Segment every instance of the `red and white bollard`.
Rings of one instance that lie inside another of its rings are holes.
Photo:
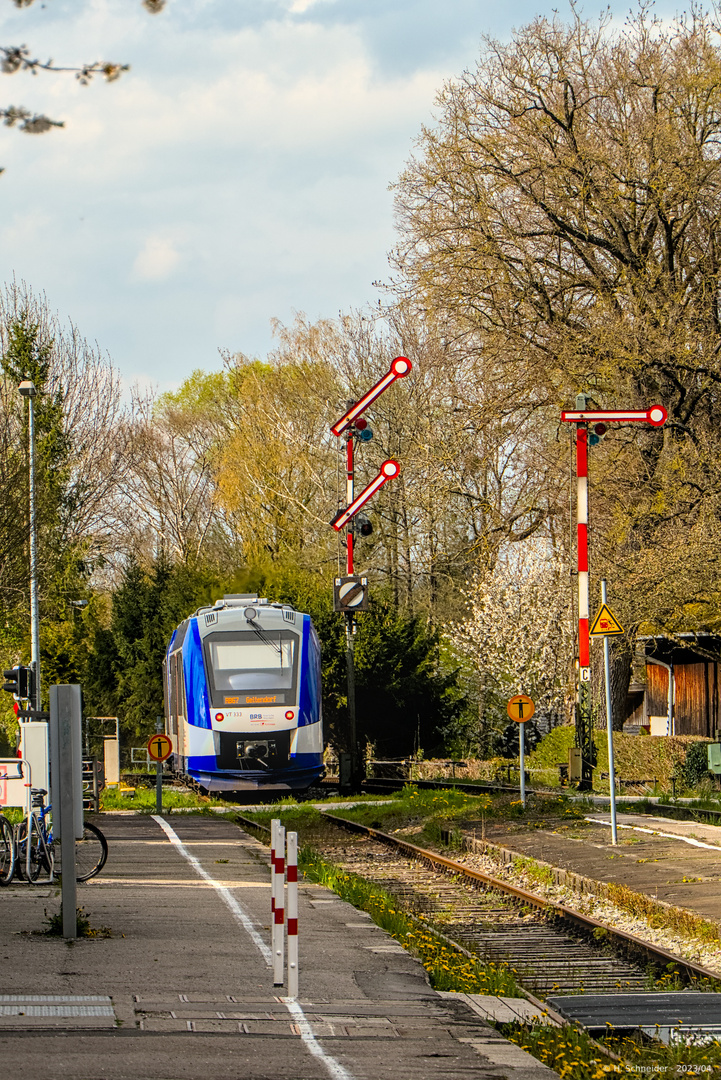
[[[288,946],[288,997],[294,999],[298,998],[298,907],[297,864],[297,832],[289,832],[287,836],[287,924]]]
[[[276,877],[277,877],[276,856],[278,848],[278,830],[280,826],[280,819],[271,819],[271,951],[273,958],[273,962],[275,962],[276,949],[278,936],[278,929],[276,925],[275,916],[277,888]]]
[[[273,943],[273,970],[275,986],[282,986],[284,981],[284,956],[285,904],[284,898],[285,888],[285,828],[278,823],[276,830],[274,888],[274,898],[273,927],[275,932]]]

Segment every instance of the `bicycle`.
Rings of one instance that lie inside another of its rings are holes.
[[[60,868],[61,846],[53,837],[50,816],[52,807],[45,804],[46,790],[33,788],[31,792],[32,798],[32,812],[30,821],[29,859],[28,861],[27,819],[15,828],[15,872],[18,877],[28,877],[30,882],[36,882],[43,868],[52,879],[56,871],[56,863]],[[77,882],[84,882],[97,875],[105,865],[108,853],[107,840],[99,828],[90,822],[84,822],[83,836],[75,841],[76,869]]]
[[[0,888],[9,885],[15,872],[15,840],[13,826],[4,815],[0,815]]]

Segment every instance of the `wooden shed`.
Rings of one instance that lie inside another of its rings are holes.
[[[653,735],[693,735],[716,738],[721,728],[721,709],[719,699],[719,666],[721,662],[721,637],[710,634],[679,634],[680,641],[658,636],[639,639],[640,668],[645,668],[645,678],[632,683],[629,689],[629,724],[643,726]]]

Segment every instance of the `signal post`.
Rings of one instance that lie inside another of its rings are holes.
[[[361,509],[387,481],[400,475],[400,464],[392,458],[384,461],[378,474],[359,494],[355,496],[355,441],[368,442],[374,437],[362,412],[398,379],[405,377],[412,369],[411,361],[404,357],[397,357],[392,361],[389,371],[364,395],[356,403],[351,403],[347,411],[331,428],[332,435],[346,439],[346,508],[339,510],[330,523],[337,532],[346,529],[346,577],[335,579],[334,602],[335,610],[344,613],[346,622],[346,651],[350,757],[350,777],[345,777],[341,766],[341,787],[358,790],[365,775],[358,750],[355,691],[354,654],[355,613],[368,609],[367,578],[356,576],[354,562],[354,519]],[[369,520],[360,520],[360,534],[369,535],[372,530]]]
[[[588,475],[588,449],[600,441],[606,433],[608,423],[647,423],[657,428],[665,424],[668,414],[663,406],[657,405],[641,410],[601,410],[588,408],[588,395],[581,393],[576,397],[576,410],[562,410],[561,421],[576,424],[576,460],[577,494],[576,506],[577,528],[578,624],[578,671],[576,717],[576,745],[581,749],[581,779],[578,785],[578,791],[591,791],[593,784],[593,768],[595,764],[590,693],[589,576],[588,512],[589,506]],[[588,427],[591,422],[595,426],[589,435]]]

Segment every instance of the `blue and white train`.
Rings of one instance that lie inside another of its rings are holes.
[[[195,781],[204,791],[303,791],[323,775],[323,752],[320,642],[309,615],[296,612],[292,607],[247,595],[228,595],[211,606],[201,608],[177,627],[168,645],[164,667],[166,732],[173,742],[172,770]]]

